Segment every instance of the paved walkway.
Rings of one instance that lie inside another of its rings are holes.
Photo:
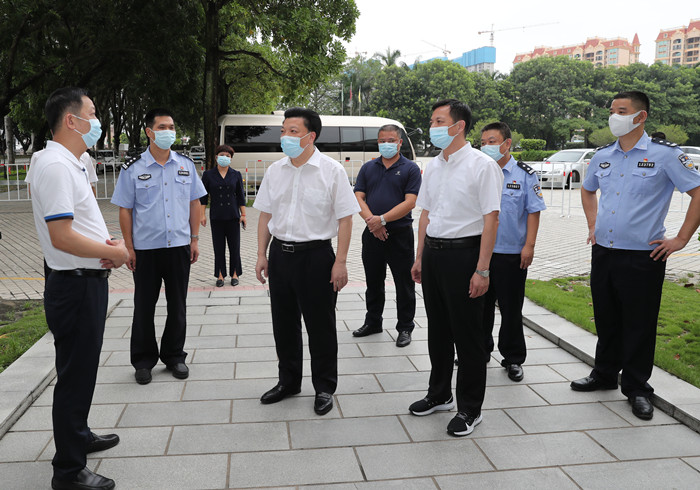
[[[128,354],[133,302],[129,274],[119,270],[111,281],[110,311],[90,423],[98,433],[118,432],[123,442],[111,450],[91,455],[89,467],[116,480],[118,488],[134,489],[315,488],[594,488],[700,488],[700,435],[692,429],[700,430],[700,390],[655,368],[651,381],[656,389],[656,412],[652,421],[637,420],[620,391],[577,393],[568,388],[569,381],[588,374],[596,337],[528,302],[526,306],[528,355],[523,383],[509,381],[496,352],[489,364],[484,420],[468,438],[451,438],[444,430],[453,412],[417,418],[408,414],[407,405],[425,395],[430,366],[427,354],[425,312],[420,299],[413,344],[403,349],[394,346],[394,330],[356,340],[350,332],[361,325],[364,314],[362,274],[356,231],[349,263],[351,283],[338,297],[339,383],[332,412],[321,418],[313,413],[313,387],[306,377],[301,394],[275,405],[261,406],[259,396],[275,384],[277,368],[267,290],[254,284],[252,264],[246,261],[242,287],[212,288],[211,262],[204,237],[202,263],[194,267],[188,303],[188,350],[192,376],[186,381],[175,380],[162,366],[156,367],[152,384],[143,387],[134,382]],[[0,489],[49,488],[53,450],[50,409],[54,381],[52,340],[49,334],[0,376],[0,476]],[[584,253],[565,249],[585,235],[571,225],[581,216],[560,219],[555,209],[543,221],[540,248],[562,249],[560,256],[552,254],[535,275],[586,272]],[[1,298],[39,292],[40,255],[31,247],[33,222],[25,209],[2,213],[3,241],[25,238],[27,247],[10,262],[3,251],[2,274],[8,278],[7,263],[19,274],[35,269],[35,274],[9,283],[27,285],[26,291],[2,292]],[[251,218],[244,254],[246,258],[254,244],[255,216]],[[392,294],[385,313],[388,328],[396,317]],[[156,321],[163,328],[165,308],[160,302]],[[106,212],[109,227],[115,229],[115,217]]]

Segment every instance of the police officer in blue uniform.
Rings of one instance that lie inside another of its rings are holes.
[[[378,132],[378,143],[380,156],[364,164],[359,171],[354,191],[361,209],[360,214],[367,224],[362,236],[362,258],[367,285],[366,294],[367,311],[364,324],[352,333],[356,338],[382,332],[386,271],[388,265],[392,273],[396,289],[397,313],[397,347],[404,347],[410,344],[413,329],[416,304],[415,287],[410,271],[414,261],[414,238],[411,211],[414,207],[421,183],[421,173],[419,167],[400,153],[402,142],[399,126],[389,124],[381,127]]]
[[[501,121],[486,125],[481,131],[481,150],[495,160],[503,170],[504,178],[497,236],[490,264],[490,285],[485,297],[484,316],[484,328],[487,357],[494,350],[493,332],[496,300],[501,314],[498,348],[503,358],[501,362],[511,380],[518,382],[524,378],[522,366],[526,358],[526,345],[523,331],[522,316],[527,268],[532,263],[541,210],[546,209],[538,179],[533,169],[523,162],[518,162],[509,154],[512,143],[510,127]]]
[[[570,387],[578,392],[617,388],[618,374],[622,370],[621,387],[637,417],[646,420],[653,418],[653,406],[650,400],[653,390],[648,381],[652,371],[658,318],[666,261],[672,253],[685,247],[700,224],[700,174],[694,168],[690,159],[676,145],[663,140],[650,138],[643,129],[651,108],[648,97],[642,92],[631,91],[618,93],[613,99],[610,111],[609,126],[618,141],[598,150],[591,160],[582,188],[582,202],[589,229],[588,242],[593,244],[592,253],[591,288],[598,340],[594,368],[589,376],[572,382]],[[664,225],[674,188],[689,195],[691,199],[683,224],[675,237],[666,238]],[[595,194],[599,188],[601,192],[599,202]]]
[[[187,354],[184,350],[186,331],[186,300],[190,266],[199,257],[198,236],[201,214],[200,198],[207,194],[191,159],[169,149],[176,139],[175,127],[172,115],[167,109],[153,109],[145,117],[145,132],[150,141],[148,149],[138,157],[123,164],[111,203],[120,206],[119,221],[129,254],[128,268],[133,271],[135,288],[134,295],[134,313],[131,338],[131,362],[135,369],[135,379],[140,384],[148,384],[152,379],[151,371],[160,359],[177,379],[186,379],[190,373],[185,361]],[[154,314],[162,282],[164,282],[167,305],[167,318],[159,352],[155,335]]]

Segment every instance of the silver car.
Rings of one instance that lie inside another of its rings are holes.
[[[589,162],[596,150],[589,148],[584,149],[574,149],[562,150],[554,154],[540,162],[528,162],[538,175],[542,188],[555,188],[568,187],[573,183],[581,183],[587,171]]]

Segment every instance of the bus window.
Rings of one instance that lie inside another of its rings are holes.
[[[321,153],[340,153],[340,143],[339,128],[336,126],[324,127],[322,128],[320,137],[316,140],[315,145]]]
[[[225,144],[232,146],[236,152],[244,152],[273,153],[282,151],[280,141],[281,126],[226,126],[224,138]]]
[[[378,153],[378,135],[379,127],[364,127],[364,147],[366,152],[371,153]]]
[[[364,150],[363,132],[361,127],[340,127],[341,134],[342,150],[343,153],[352,152],[363,152]]]

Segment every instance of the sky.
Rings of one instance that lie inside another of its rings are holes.
[[[614,0],[590,0],[583,2],[572,2],[548,0],[498,0],[487,2],[472,2],[464,0],[355,0],[360,13],[356,26],[356,34],[346,45],[349,58],[359,54],[368,58],[389,48],[402,51],[401,61],[411,64],[418,58],[424,60],[443,55],[443,49],[449,50],[448,59],[454,59],[466,51],[490,45],[490,33],[478,34],[479,31],[494,30],[494,45],[496,49],[496,70],[505,73],[510,72],[515,54],[529,52],[538,46],[556,47],[573,44],[583,44],[587,38],[625,38],[631,43],[636,32],[641,43],[640,61],[650,65],[653,61],[656,38],[661,30],[688,25],[691,19],[700,19],[700,3],[696,0],[661,1],[657,0],[638,0],[634,2],[622,2]]]

